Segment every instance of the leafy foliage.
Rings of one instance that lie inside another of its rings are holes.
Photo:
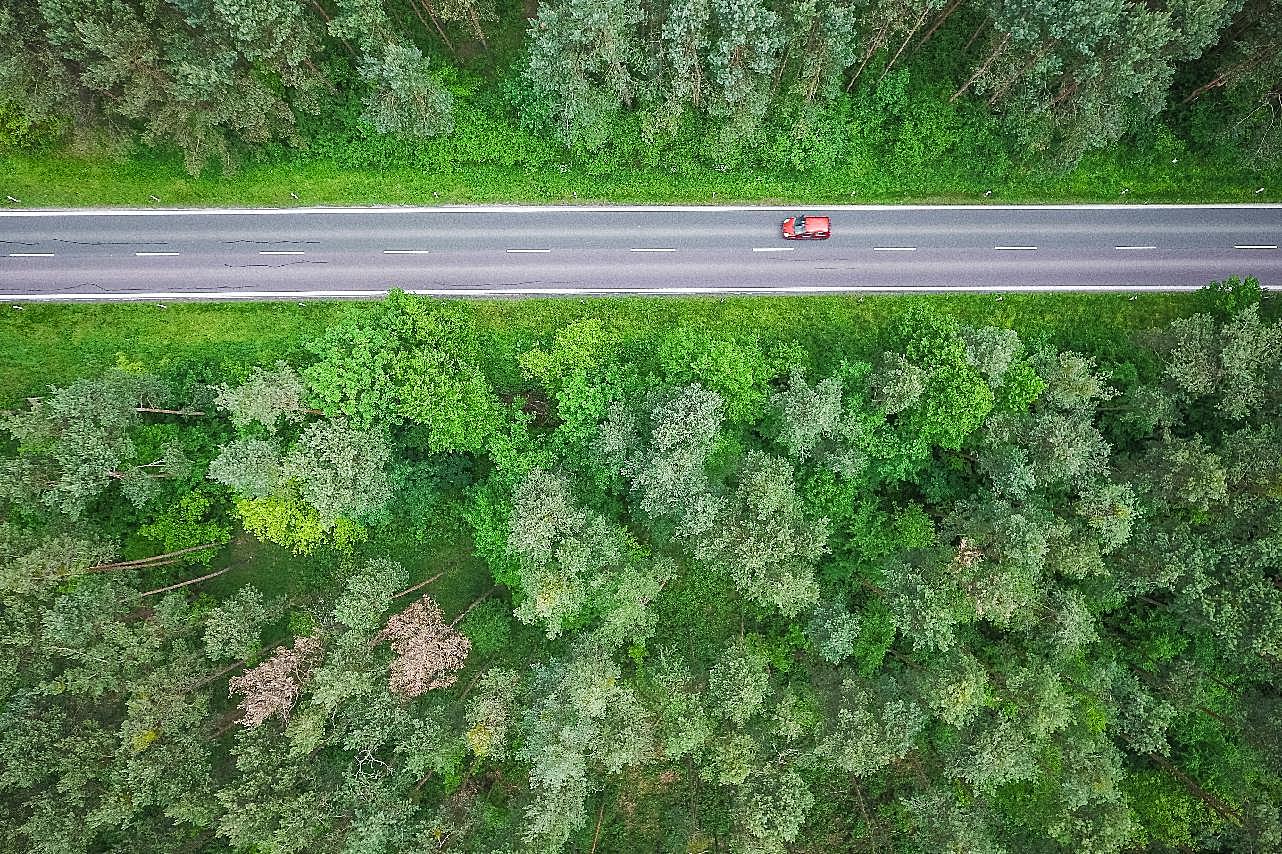
[[[298,371],[274,358],[226,377],[169,368],[159,377],[119,368],[54,389],[7,418],[0,536],[0,844],[7,850],[379,851],[650,850],[822,851],[830,848],[987,851],[1276,850],[1282,837],[1276,664],[1282,654],[1282,459],[1276,311],[1250,288],[1224,284],[1192,298],[1188,315],[1122,342],[1071,332],[1072,349],[914,301],[875,334],[832,330],[804,342],[773,340],[765,327],[711,335],[648,315],[635,325],[592,316],[540,332],[481,326],[482,307],[396,295],[318,333],[315,363]],[[133,505],[123,482],[129,470],[157,484],[149,502]],[[477,396],[450,396],[445,365],[476,381]],[[901,40],[937,8],[902,7]],[[434,376],[395,370],[399,360],[438,367]],[[377,14],[377,4],[343,3],[344,15]]]

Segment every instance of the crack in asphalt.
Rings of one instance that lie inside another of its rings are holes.
[[[295,265],[318,264],[328,264],[329,260],[305,260],[288,261],[279,263],[258,263],[236,264],[224,263],[224,267],[232,269],[263,268],[266,267],[277,268]]]
[[[96,282],[82,282],[75,284],[62,286],[49,289],[50,292],[63,293],[69,293],[88,288],[95,289],[101,292],[106,293],[110,292],[108,288]]]
[[[54,238],[54,242],[65,243],[63,244],[86,246],[165,246],[170,245],[168,241],[81,241],[62,238]]]
[[[280,245],[297,244],[312,245],[319,244],[320,240],[293,240],[289,239],[267,240],[239,239],[234,240],[224,240],[219,242],[231,245],[239,244],[260,245]]]

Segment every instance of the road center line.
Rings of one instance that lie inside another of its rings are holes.
[[[383,250],[383,254],[429,254],[431,251],[424,249],[389,249]]]
[[[54,253],[9,253],[9,257],[54,257]]]
[[[1033,246],[995,246],[993,250],[1004,251],[1035,251],[1039,247]]]
[[[781,252],[794,251],[794,247],[753,247],[752,252]]]
[[[1234,249],[1245,250],[1251,250],[1255,249],[1266,250],[1275,250],[1279,247],[1276,245],[1235,245]]]
[[[634,252],[675,252],[676,248],[630,248],[629,251]]]
[[[302,255],[306,253],[301,250],[260,250],[257,254],[264,255]]]
[[[178,252],[135,252],[135,257],[158,257],[177,256],[181,254]]]
[[[550,253],[552,249],[540,249],[518,248],[508,248],[505,252],[512,253]]]
[[[916,247],[874,247],[872,251],[916,251]]]
[[[1133,245],[1129,246],[1115,246],[1115,250],[1119,251],[1136,250],[1155,250],[1157,247],[1153,245]]]

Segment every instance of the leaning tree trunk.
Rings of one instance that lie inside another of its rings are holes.
[[[490,590],[475,600],[460,614],[449,624],[451,628],[456,627],[458,623],[462,621],[473,609],[493,595],[497,588],[493,586]]]
[[[857,70],[846,87],[846,91],[850,92],[861,75],[874,54],[884,45],[886,36],[886,27],[879,30],[870,47],[865,54]]]
[[[965,53],[970,49],[981,34],[989,25],[991,21],[984,20],[976,28],[960,52]]]
[[[1184,785],[1188,791],[1230,823],[1240,827],[1243,823],[1241,814],[1228,804],[1205,789],[1197,781],[1167,758],[1156,752],[1151,752],[1146,755],[1167,771]]]
[[[883,70],[878,82],[882,80],[894,66],[907,47],[916,33],[925,22],[929,13],[929,9],[922,12],[922,14],[909,32],[892,58]]]
[[[1262,53],[1230,66],[1219,74],[1216,78],[1207,83],[1200,86],[1182,100],[1182,104],[1188,104],[1207,92],[1228,85],[1236,77],[1253,69],[1262,63],[1270,56],[1266,53]]]
[[[1020,78],[1051,50],[1058,44],[1059,39],[1055,39],[1036,54],[1023,65],[1019,69],[1015,74],[994,91],[988,102],[988,107],[993,107]]]
[[[480,24],[479,18],[474,7],[468,6],[468,13],[471,24],[475,34],[484,49],[488,52],[488,44],[483,30]]]
[[[228,567],[221,570],[217,571],[192,579],[167,586],[143,592],[138,595],[142,596],[147,596],[171,591],[192,585],[221,575],[236,567]]]
[[[989,68],[1004,51],[1012,36],[1008,32],[1002,40],[979,69],[975,72],[967,82],[951,96],[950,103],[954,102],[970,88]]]
[[[175,562],[178,557],[195,552],[219,547],[223,543],[209,543],[172,552],[140,559],[99,565],[87,568],[86,573],[95,573],[121,569],[147,568],[166,565]]]
[[[429,2],[422,2],[422,0],[415,0],[411,3],[422,22],[422,15],[419,9],[420,3],[430,18],[434,27],[452,55],[457,56],[457,52],[453,44],[446,34]]]
[[[913,49],[914,56],[925,45],[960,5],[963,0],[954,0],[954,2],[946,8],[937,20],[933,24],[918,43]]]
[[[446,571],[441,571],[435,575],[398,593],[393,594],[390,598],[395,599],[400,598],[429,585],[443,576]]]

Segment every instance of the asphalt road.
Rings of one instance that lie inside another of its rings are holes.
[[[808,211],[832,216],[833,238],[820,242],[783,242],[778,222],[794,208],[641,208],[531,207],[84,211],[0,211],[0,301],[324,298],[375,296],[392,287],[436,295],[506,295],[660,293],[806,293],[893,290],[1134,290],[1194,288],[1231,275],[1255,276],[1266,286],[1282,286],[1282,206],[1144,206],[1073,206],[827,207]]]

